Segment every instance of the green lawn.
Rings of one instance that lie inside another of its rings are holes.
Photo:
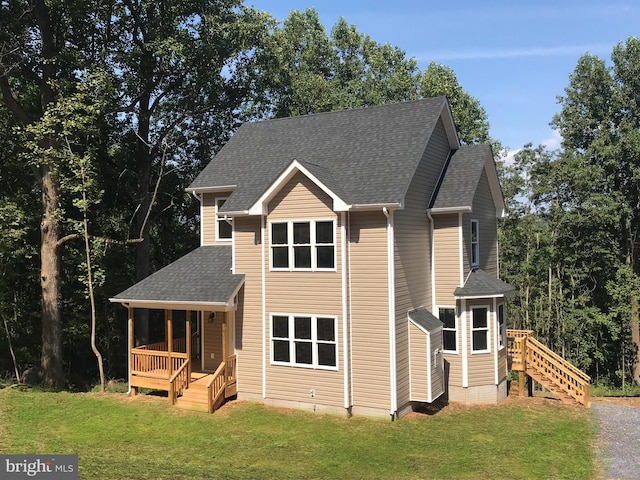
[[[254,403],[232,402],[213,415],[185,412],[168,405],[165,399],[142,397],[131,399],[123,395],[52,393],[14,388],[0,389],[0,453],[79,453],[79,478],[124,479],[438,479],[538,479],[561,478],[589,479],[595,476],[592,456],[595,428],[588,409],[554,406],[529,407],[510,405],[475,408],[446,408],[434,415],[416,415],[396,421],[354,417],[350,419],[291,410],[271,409]]]

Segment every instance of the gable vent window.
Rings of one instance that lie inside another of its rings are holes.
[[[271,270],[284,270],[288,271],[297,270],[311,271],[320,270],[335,270],[336,261],[335,242],[335,221],[330,220],[326,221],[303,221],[273,222],[270,229],[271,255]]]
[[[216,214],[217,218],[216,233],[218,240],[232,240],[232,225],[226,220],[222,216],[218,215],[220,209],[224,204],[227,198],[216,198]]]
[[[480,262],[479,234],[479,222],[476,220],[471,220],[471,267],[478,267]]]

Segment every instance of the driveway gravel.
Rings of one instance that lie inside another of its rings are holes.
[[[597,416],[599,423],[599,429],[597,447],[599,460],[603,468],[602,474],[606,480],[638,480],[640,476],[640,401],[616,401],[605,399],[593,399],[592,408]]]

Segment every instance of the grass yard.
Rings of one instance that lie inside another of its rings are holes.
[[[79,453],[79,479],[444,479],[589,479],[595,476],[592,448],[596,433],[588,409],[554,406],[505,405],[479,408],[447,407],[435,415],[412,415],[397,422],[359,417],[349,419],[298,411],[268,408],[255,403],[231,402],[213,415],[187,412],[168,406],[166,399],[147,397],[130,398],[124,395],[54,393],[18,388],[0,389],[0,453]]]

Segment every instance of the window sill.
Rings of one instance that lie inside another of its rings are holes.
[[[270,364],[272,366],[284,367],[299,368],[310,370],[334,371],[336,372],[339,371],[338,365],[334,367],[332,366],[308,365],[309,364],[298,364],[275,362],[271,361]]]

